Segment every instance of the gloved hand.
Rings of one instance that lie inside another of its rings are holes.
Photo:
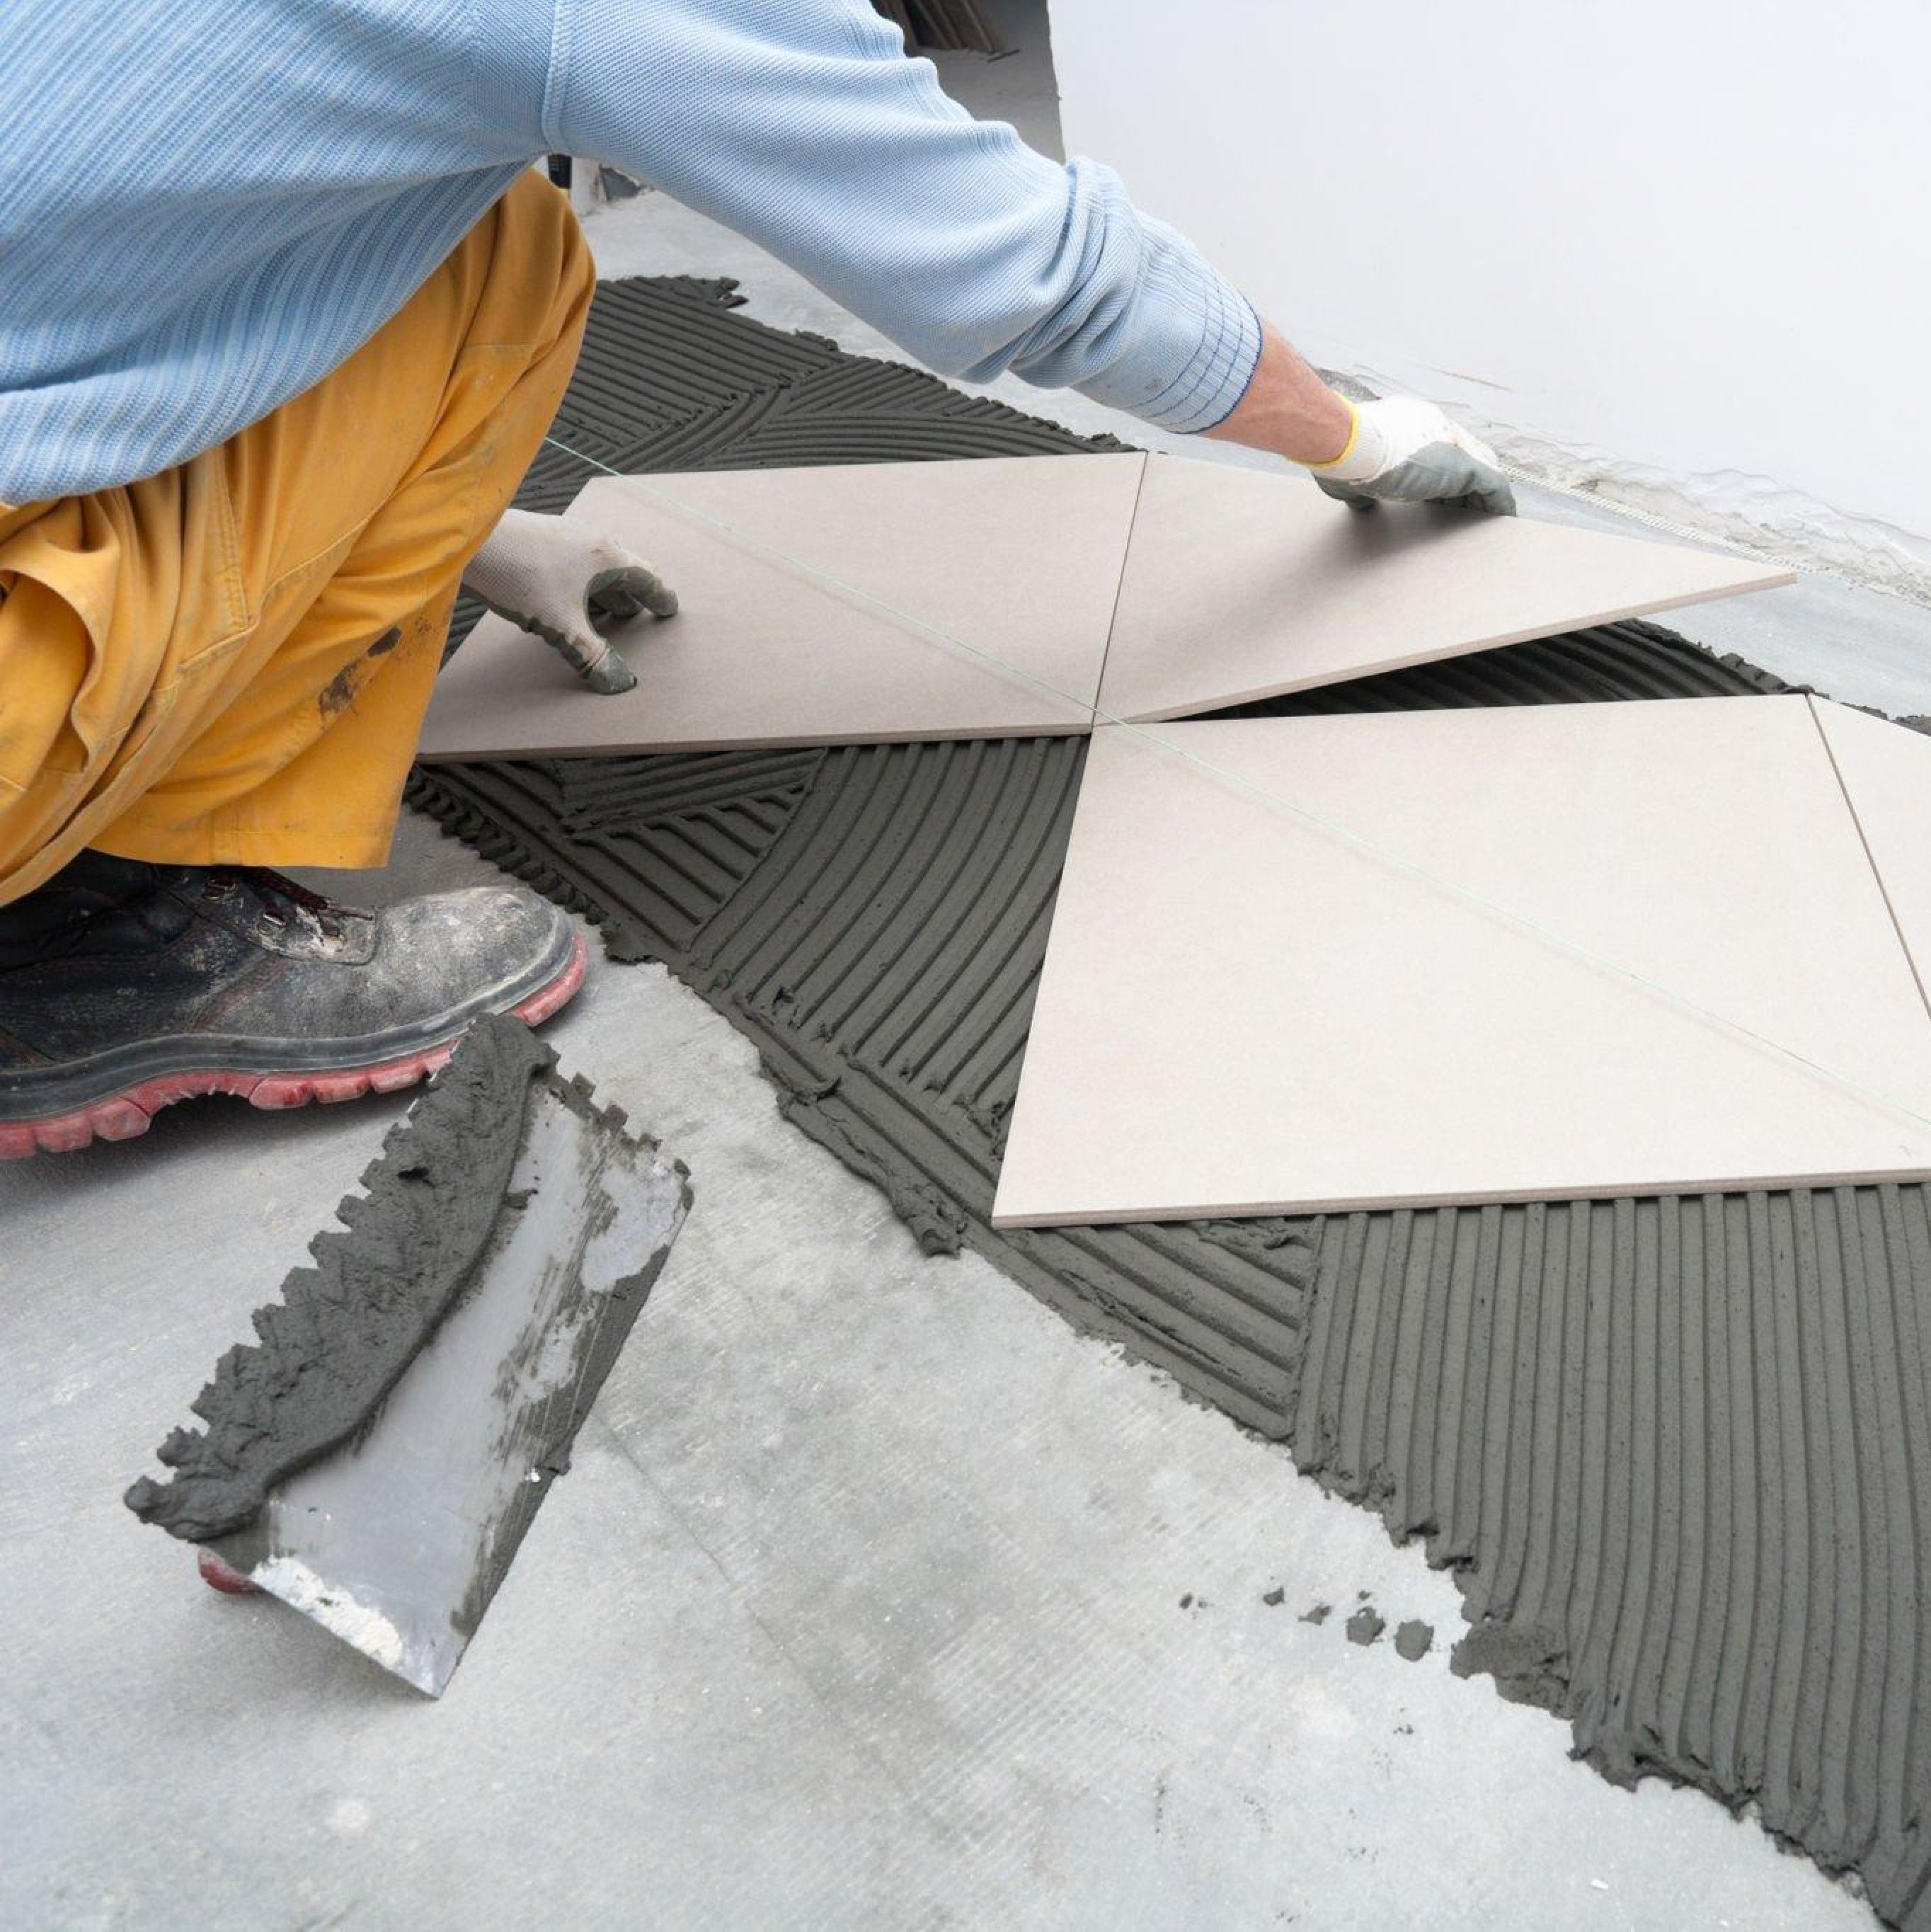
[[[1356,404],[1354,435],[1340,458],[1309,467],[1326,493],[1357,509],[1370,508],[1378,501],[1451,502],[1502,514],[1515,514],[1513,495],[1493,450],[1449,419],[1435,404],[1417,399],[1393,398]]]
[[[634,688],[636,674],[606,640],[604,628],[647,610],[660,619],[676,614],[679,600],[653,568],[613,542],[563,518],[510,508],[463,574],[463,584],[492,610],[556,648],[593,691],[612,694]]]

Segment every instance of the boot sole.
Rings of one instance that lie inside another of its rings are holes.
[[[210,1067],[175,1071],[143,1081],[73,1111],[22,1121],[0,1123],[0,1160],[78,1150],[96,1140],[125,1141],[145,1134],[155,1112],[180,1100],[215,1093],[238,1096],[258,1108],[275,1110],[351,1100],[369,1093],[400,1091],[419,1082],[445,1064],[472,1022],[466,1022],[440,1042],[400,1057],[334,1068],[278,1072]],[[577,931],[565,968],[547,983],[506,1010],[532,1025],[538,1024],[559,1011],[580,989],[587,970],[588,940]]]

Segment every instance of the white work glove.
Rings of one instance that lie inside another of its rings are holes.
[[[1355,404],[1355,432],[1340,458],[1308,467],[1324,492],[1357,509],[1366,509],[1381,502],[1448,502],[1502,514],[1515,514],[1513,493],[1493,450],[1449,419],[1438,406],[1422,400],[1395,398]]]
[[[646,610],[660,619],[676,614],[679,600],[652,566],[610,540],[565,519],[511,508],[463,574],[463,585],[492,610],[554,647],[593,692],[613,694],[633,688],[636,674],[608,644],[603,631]]]

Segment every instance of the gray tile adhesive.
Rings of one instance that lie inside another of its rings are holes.
[[[187,1541],[205,1542],[253,1522],[274,1486],[348,1441],[375,1413],[466,1284],[493,1234],[523,1136],[528,1084],[555,1059],[529,1029],[513,1022],[480,1024],[364,1178],[364,1196],[345,1198],[339,1212],[352,1232],[324,1232],[310,1245],[316,1268],[294,1270],[283,1283],[283,1299],[256,1311],[257,1342],[231,1348],[191,1408],[207,1430],[175,1429],[157,1453],[173,1474],[163,1484],[142,1477],[124,1497],[136,1515]]]
[[[1371,1605],[1363,1605],[1350,1616],[1345,1628],[1349,1642],[1361,1646],[1369,1646],[1376,1642],[1386,1628],[1385,1619]]]
[[[295,1269],[253,1321],[259,1341],[231,1348],[191,1407],[205,1430],[176,1429],[157,1452],[171,1478],[139,1480],[125,1497],[135,1514],[182,1539],[209,1544],[244,1573],[271,1553],[303,1556],[313,1541],[324,1567],[373,1551],[390,1573],[391,1602],[420,1610],[419,1630],[400,1608],[394,1616],[409,1657],[383,1659],[426,1688],[439,1690],[491,1598],[642,1309],[691,1200],[688,1172],[556,1067],[556,1054],[517,1019],[481,1021],[403,1120],[338,1211],[346,1230],[325,1230],[310,1245],[315,1266]],[[423,1468],[429,1504],[401,1494],[384,1425],[408,1411],[401,1441],[477,1439],[484,1449],[455,1467],[458,1488],[446,1493]],[[481,1511],[466,1528],[426,1540],[411,1510],[447,1510],[454,1493]],[[319,1481],[331,1500],[326,1527],[308,1534]],[[289,1497],[306,1485],[310,1508],[288,1515]],[[430,1568],[430,1542],[456,1567]],[[275,1498],[289,1519],[270,1533]]]
[[[929,1251],[976,1250],[1083,1329],[1119,1342],[1246,1426],[1284,1442],[1300,1470],[1368,1508],[1457,1579],[1471,1625],[1452,1663],[1568,1721],[1576,1753],[1619,1784],[1656,1774],[1699,1786],[1833,1872],[1855,1871],[1888,1922],[1931,1930],[1931,1196],[1918,1186],[1621,1200],[997,1234],[986,1222],[1084,751],[1078,740],[1033,740],[439,766],[418,772],[412,797],[481,852],[598,922],[616,958],[658,958],[757,1044],[788,1118],[882,1188]],[[721,286],[607,284],[556,436],[640,470],[1072,451],[1096,446],[907,371],[764,329],[728,312]],[[1624,623],[1251,706],[1276,714],[1776,692],[1777,680],[1644,623]],[[577,487],[545,459],[529,499],[554,507]]]

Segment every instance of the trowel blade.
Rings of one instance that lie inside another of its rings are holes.
[[[601,1112],[552,1071],[531,1083],[528,1128],[490,1240],[472,1279],[365,1426],[351,1441],[274,1486],[255,1521],[207,1546],[235,1570],[429,1695],[441,1694],[556,1475],[568,1467],[570,1443],[625,1341],[681,1226],[689,1197],[682,1168],[620,1131],[622,1115]]]

